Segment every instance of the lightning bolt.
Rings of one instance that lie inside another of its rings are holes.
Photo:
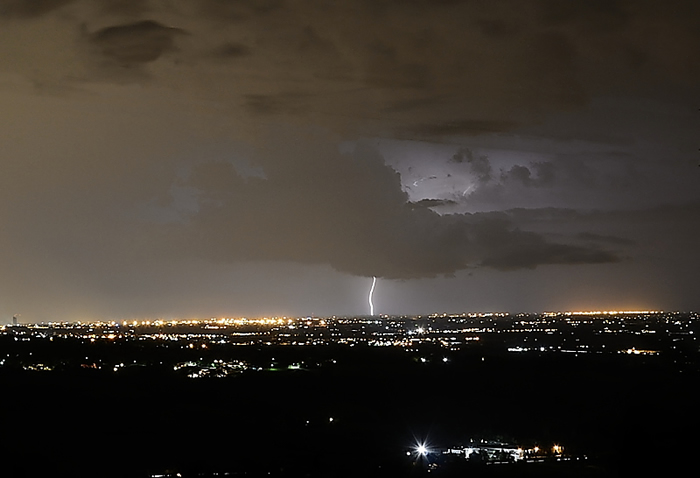
[[[373,276],[373,280],[371,288],[370,288],[368,300],[370,308],[370,315],[373,316],[374,314],[373,295],[375,288],[377,280],[377,276]]]

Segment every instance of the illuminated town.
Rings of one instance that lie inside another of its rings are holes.
[[[695,409],[689,386],[700,376],[700,315],[693,312],[632,311],[588,311],[532,314],[485,313],[400,316],[223,318],[179,320],[147,320],[22,323],[17,316],[0,330],[0,379],[11,392],[13,416],[24,440],[35,440],[34,429],[51,438],[67,427],[77,427],[84,436],[95,435],[114,448],[125,438],[144,451],[120,463],[111,476],[97,456],[85,459],[85,476],[110,476],[169,477],[246,475],[257,476],[459,476],[518,476],[527,467],[529,475],[567,476],[595,468],[603,471],[585,476],[608,476],[608,470],[626,471],[648,464],[649,457],[638,456],[641,441],[661,446]],[[51,427],[44,419],[48,395],[61,415],[52,415]],[[348,451],[364,440],[362,458],[349,460]],[[220,442],[210,440],[222,429],[237,431]],[[203,439],[208,453],[181,454],[178,450],[200,448]],[[662,464],[672,463],[671,455],[660,458]],[[83,403],[99,404],[97,409],[84,408]],[[55,470],[53,461],[43,469]]]
[[[2,326],[0,334],[19,342],[58,341],[77,341],[81,343],[150,343],[159,348],[181,349],[203,357],[171,364],[174,370],[186,372],[188,377],[222,377],[252,368],[258,370],[274,368],[280,364],[256,367],[241,361],[226,361],[216,357],[216,352],[229,350],[229,346],[250,347],[265,346],[312,347],[342,346],[351,347],[393,347],[419,355],[423,350],[444,349],[444,361],[449,360],[449,352],[464,350],[483,350],[492,353],[529,354],[615,354],[672,356],[679,367],[692,364],[691,360],[683,361],[687,354],[697,351],[700,328],[699,314],[693,313],[646,311],[596,311],[592,312],[548,312],[541,314],[482,313],[457,315],[326,317],[217,318],[184,320],[137,320],[102,322],[52,322],[36,324],[15,324]],[[50,370],[61,365],[57,363],[39,363],[27,356],[6,355],[0,362],[0,366],[20,365],[26,370]],[[117,363],[92,362],[80,365],[117,372],[130,364],[121,361]],[[290,363],[283,366],[292,369],[303,368],[301,363]]]

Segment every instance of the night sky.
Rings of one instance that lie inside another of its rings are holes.
[[[695,0],[486,1],[468,0],[153,0],[0,0],[0,324],[19,313],[21,321],[287,315],[368,314],[367,291],[376,275],[375,312],[389,314],[447,312],[631,309],[700,310],[700,3]]]

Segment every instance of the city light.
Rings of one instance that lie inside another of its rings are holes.
[[[694,350],[698,348],[697,338],[700,333],[700,318],[697,313],[654,313],[647,315],[612,313],[608,312],[599,315],[566,313],[562,314],[433,314],[426,316],[392,316],[302,317],[222,318],[175,320],[137,320],[100,322],[96,321],[32,323],[6,325],[0,329],[0,334],[18,342],[47,340],[53,342],[69,339],[95,345],[151,342],[158,347],[170,347],[216,354],[220,346],[257,346],[314,347],[331,345],[345,347],[365,346],[395,348],[414,354],[413,360],[431,367],[453,362],[452,352],[475,350],[484,346],[496,353],[538,356],[562,354],[577,356],[600,354],[637,357],[641,360],[652,360],[654,356],[674,354],[681,349]],[[185,359],[168,364],[176,371],[187,369],[187,376],[194,378],[221,377],[249,368],[230,358],[222,362],[200,361],[188,368],[180,365]],[[34,371],[49,371],[62,364],[31,357],[22,358],[21,368]],[[81,365],[122,373],[122,360],[102,364],[84,360]],[[264,365],[255,368],[270,369],[307,370],[299,361],[276,366]],[[439,354],[425,353],[425,347],[442,349]],[[11,362],[4,360],[2,367],[11,366]],[[690,363],[678,361],[679,366]]]

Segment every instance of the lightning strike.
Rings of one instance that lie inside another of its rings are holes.
[[[371,288],[370,288],[368,300],[370,308],[370,315],[373,316],[374,314],[373,295],[375,288],[377,280],[377,276],[373,276],[373,280]]]

